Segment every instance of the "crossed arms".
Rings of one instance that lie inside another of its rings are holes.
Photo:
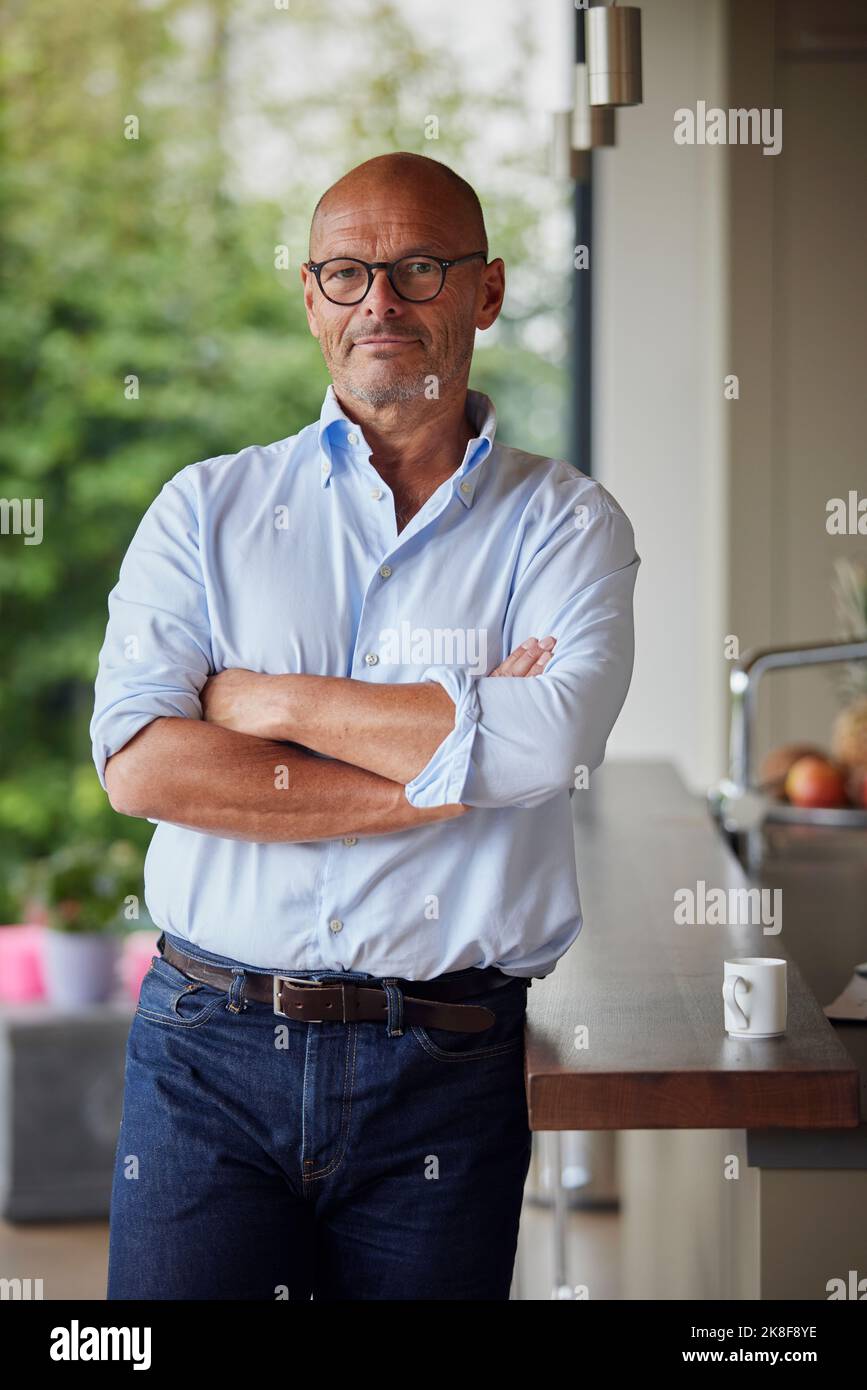
[[[606,741],[631,683],[634,647],[632,597],[639,561],[629,520],[605,500],[595,500],[579,530],[574,520],[576,489],[588,486],[566,475],[536,509],[540,540],[502,580],[509,588],[500,641],[511,656],[496,670],[480,677],[461,667],[429,666],[417,682],[392,684],[307,674],[267,675],[238,668],[215,672],[208,602],[198,546],[199,518],[194,490],[182,473],[165,485],[142,519],[109,599],[109,621],[99,661],[91,733],[95,765],[113,806],[122,813],[180,825],[212,835],[256,842],[316,840],[390,833],[460,816],[472,808],[532,808],[572,786],[578,766],[590,773],[603,761]],[[544,655],[527,633],[555,634]]]
[[[232,668],[209,678],[200,692],[204,720],[161,716],[144,727],[105,763],[105,783],[113,807],[124,814],[167,821],[224,837],[255,841],[311,841],[350,834],[373,835],[407,829],[464,814],[469,808],[459,802],[421,809],[408,803],[404,785],[425,766],[454,725],[454,702],[439,683],[372,685],[351,679],[311,676],[270,676]],[[544,645],[530,638],[490,674],[518,679],[541,674],[557,639],[545,638]],[[274,774],[285,769],[279,788]]]

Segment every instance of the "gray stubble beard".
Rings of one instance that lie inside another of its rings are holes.
[[[473,344],[471,339],[466,352],[453,365],[447,375],[436,371],[420,372],[410,378],[385,381],[380,385],[370,387],[353,385],[348,374],[345,382],[336,384],[350,396],[377,408],[408,401],[413,401],[425,396],[432,378],[437,380],[440,389],[448,385],[457,377],[461,376],[472,358]]]

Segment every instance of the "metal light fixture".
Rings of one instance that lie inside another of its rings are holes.
[[[542,107],[548,113],[551,126],[551,137],[549,149],[549,171],[554,178],[567,179],[574,176],[570,141],[574,95],[575,29],[574,0],[547,0],[544,9],[544,21],[539,32],[539,48],[537,56],[537,86]]]
[[[592,106],[612,107],[637,105],[642,103],[641,12],[637,7],[595,5],[585,11],[586,58],[589,83],[589,101]]]
[[[574,150],[585,151],[596,148],[614,146],[616,142],[615,111],[613,106],[592,106],[589,97],[589,77],[586,63],[579,63],[575,65],[575,96],[572,114],[571,145]]]

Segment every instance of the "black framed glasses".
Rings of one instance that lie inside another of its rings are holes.
[[[384,270],[393,289],[400,298],[412,302],[426,302],[435,298],[443,288],[447,271],[453,267],[479,257],[488,263],[485,251],[477,251],[457,258],[445,259],[426,254],[405,256],[393,262],[369,262],[353,257],[335,257],[319,262],[306,261],[305,267],[314,274],[321,291],[331,302],[341,305],[353,305],[361,302],[366,296],[373,282],[375,269]]]

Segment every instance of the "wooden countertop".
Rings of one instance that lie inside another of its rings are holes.
[[[750,887],[750,881],[716,829],[701,800],[690,793],[669,763],[609,763],[593,774],[591,789],[573,795],[578,876],[584,922],[580,935],[549,976],[534,981],[528,995],[526,1085],[532,1130],[691,1128],[830,1129],[858,1126],[860,1072],[786,948],[786,898],[784,894],[781,933],[765,935],[761,925],[676,925],[674,892],[704,881],[708,889]],[[721,992],[724,959],[733,955],[783,956],[788,960],[788,1031],[782,1038],[752,1041],[730,1039],[724,1030]],[[587,1049],[575,1048],[576,1027],[589,1029]]]

